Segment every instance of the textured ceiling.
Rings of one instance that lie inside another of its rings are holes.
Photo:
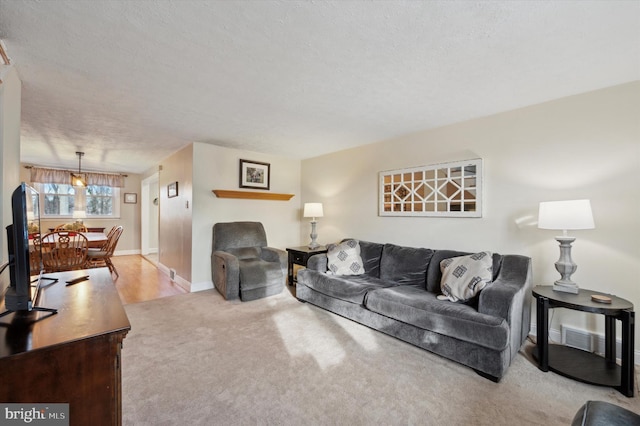
[[[0,0],[0,35],[22,82],[22,162],[76,168],[75,150],[86,151],[82,169],[141,172],[192,141],[301,158],[310,157],[583,92],[640,79],[640,1],[541,2],[494,1],[490,2],[408,1],[30,1]]]

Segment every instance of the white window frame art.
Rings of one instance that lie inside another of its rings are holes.
[[[474,159],[379,172],[379,216],[453,217],[482,217],[483,207],[483,160],[479,159]]]

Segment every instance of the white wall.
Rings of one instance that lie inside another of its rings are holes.
[[[619,295],[640,307],[640,243],[640,177],[640,81],[618,86],[406,136],[303,161],[302,166],[302,202],[316,201],[324,203],[324,216],[318,223],[319,242],[325,243],[349,236],[366,240],[440,249],[447,248],[471,251],[490,250],[497,252],[523,254],[533,258],[535,284],[549,285],[560,276],[553,265],[559,256],[558,244],[553,238],[555,232],[536,228],[538,202],[543,201],[587,198],[591,199],[596,229],[574,232],[573,259],[579,266],[572,278],[580,287]],[[480,157],[484,159],[485,206],[483,218],[475,219],[378,217],[378,171]],[[588,330],[603,332],[602,316],[558,310],[553,318],[552,329],[564,323]],[[301,241],[308,239],[309,224],[302,220],[300,230]],[[640,330],[636,327],[636,342]]]
[[[0,196],[2,206],[0,210],[0,263],[7,260],[6,238],[5,227],[12,223],[12,218],[10,198],[13,191],[19,184],[20,132],[21,90],[21,83],[14,66],[0,65],[0,103]]]
[[[283,250],[288,246],[299,245],[300,213],[301,204],[300,193],[300,160],[291,159],[243,150],[232,149],[201,143],[193,143],[193,152],[193,244],[192,289],[212,288],[210,260],[212,239],[212,226],[218,222],[241,221],[261,221],[265,228],[269,245]],[[239,188],[239,159],[244,159],[269,163],[271,172],[270,192],[294,194],[293,198],[288,201],[255,200],[243,199],[219,199],[212,193],[212,189],[239,190],[250,190]]]

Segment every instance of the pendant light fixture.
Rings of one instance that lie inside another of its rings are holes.
[[[87,186],[86,179],[84,175],[81,171],[81,159],[84,155],[84,152],[75,152],[78,157],[78,161],[79,163],[78,168],[78,172],[77,174],[71,173],[71,182],[72,186],[82,187],[86,187]]]

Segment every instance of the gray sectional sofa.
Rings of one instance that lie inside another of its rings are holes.
[[[492,254],[491,281],[474,297],[463,302],[437,299],[441,289],[441,261],[471,253],[448,250],[435,250],[359,241],[359,248],[363,269],[355,275],[340,275],[328,271],[328,254],[313,255],[308,261],[307,268],[298,272],[296,296],[300,301],[307,302],[472,368],[480,375],[496,382],[500,381],[528,335],[530,326],[531,290],[531,259],[525,256]]]

